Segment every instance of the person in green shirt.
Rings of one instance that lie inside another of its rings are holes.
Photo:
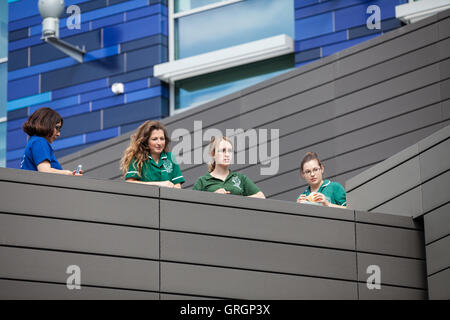
[[[170,139],[163,124],[158,121],[149,121],[143,123],[131,137],[129,146],[125,151],[121,161],[121,170],[126,181],[129,182],[175,188],[181,188],[181,184],[186,182],[174,157],[169,150]]]
[[[323,180],[324,167],[315,152],[308,152],[302,160],[300,168],[301,176],[306,180],[309,185],[307,189],[297,198],[297,203],[316,203],[324,206],[346,208],[346,192],[342,185],[337,182],[332,182],[329,180]]]
[[[231,171],[229,167],[231,163],[233,152],[232,144],[230,139],[226,137],[216,137],[211,140],[209,147],[209,153],[211,157],[211,160],[208,166],[208,173],[198,179],[193,186],[193,190],[205,191],[218,193],[239,195],[257,198],[265,198],[264,194],[260,190],[248,177],[240,173]]]

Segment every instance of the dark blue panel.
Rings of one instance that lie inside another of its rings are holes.
[[[96,132],[94,132],[86,134],[86,143],[89,143],[96,142],[108,139],[115,137],[119,135],[119,127],[114,127],[116,128],[112,128]]]
[[[26,47],[25,49],[17,50],[9,52],[8,57],[8,71],[17,70],[17,69],[26,68],[28,65],[28,50]]]
[[[322,36],[316,37],[301,41],[297,41],[295,45],[295,48],[296,52],[310,49],[318,47],[325,45],[343,41],[347,40],[347,32],[345,31],[341,31]]]
[[[52,91],[52,98],[54,99],[58,99],[63,97],[75,95],[80,93],[107,87],[107,79],[99,79],[101,80],[96,80],[81,84],[57,90]]]
[[[9,32],[8,39],[8,41],[14,41],[26,38],[28,37],[28,28],[24,28]]]
[[[84,144],[84,135],[76,135],[78,136],[74,136],[63,139],[58,139],[54,142],[52,146],[53,146],[54,150],[59,150],[72,147],[75,146]]]
[[[379,33],[371,35],[346,41],[332,45],[322,47],[322,56],[324,57],[328,56],[332,54],[353,46],[357,44],[365,41],[380,35],[380,33]]]
[[[66,38],[77,34],[81,34],[86,32],[91,31],[90,26],[90,22],[85,22],[87,23],[81,23],[80,29],[68,29],[67,27],[61,28],[60,29],[60,38],[66,40]]]
[[[114,94],[111,90],[110,88],[103,88],[105,89],[100,89],[93,91],[87,93],[81,94],[80,101],[82,103],[94,100],[102,99],[102,98],[114,96]]]
[[[31,65],[34,65],[50,61],[67,57],[67,55],[62,52],[51,45],[46,43],[39,45],[31,47]],[[64,41],[66,41],[73,45],[82,47],[83,45],[86,47],[86,51],[92,51],[101,48],[101,35],[100,30],[96,30],[84,33],[65,38]]]
[[[111,84],[115,82],[127,82],[144,78],[151,77],[153,76],[153,65],[152,67],[140,69],[135,71],[129,72],[115,76],[110,77],[110,82]]]
[[[6,162],[6,166],[7,168],[20,169],[21,158],[19,159],[11,160]]]
[[[89,144],[83,144],[68,148],[66,148],[59,150],[55,150],[54,155],[55,153],[56,158],[58,159],[75,152],[79,151],[95,144],[96,143],[93,143]],[[67,167],[63,167],[63,169],[71,170],[75,170],[76,168]]]
[[[167,37],[159,34],[157,35],[156,35],[140,39],[127,42],[121,44],[121,52],[126,52],[146,47],[148,47],[156,45],[162,45],[167,47]]]
[[[64,118],[76,115],[85,113],[90,112],[90,107],[89,103],[85,103],[87,104],[76,105],[76,106],[60,109],[57,112]]]
[[[98,100],[92,102],[92,111],[102,109],[108,108],[113,106],[120,105],[124,104],[124,95],[120,95],[116,96],[109,98]]]
[[[31,37],[19,40],[13,42],[9,42],[8,46],[8,50],[11,51],[12,51],[28,47],[42,43],[43,43],[43,40],[41,40],[41,36],[40,35],[36,35]]]
[[[131,92],[137,90],[143,89],[148,87],[149,82],[147,78],[145,79],[143,79],[130,82],[124,84],[125,89],[125,93]]]
[[[26,147],[25,146],[27,142],[27,134],[21,129],[17,129],[19,130],[7,131],[7,150],[14,150],[19,148]]]
[[[152,47],[145,48],[134,51],[127,54],[127,71],[130,71],[143,68],[143,67],[152,66],[164,62],[162,55],[162,46],[157,45]]]
[[[109,0],[109,5],[112,5],[128,1],[129,0]]]
[[[10,111],[7,112],[7,117],[9,123],[10,120],[14,120],[26,117],[28,116],[28,108],[21,108],[21,109]]]
[[[39,75],[34,76],[30,77],[8,82],[8,101],[14,100],[20,98],[37,94],[39,93]]]
[[[104,47],[111,46],[123,42],[141,38],[153,35],[162,33],[161,29],[160,16],[151,16],[151,17],[140,19],[125,23],[112,27],[105,28],[103,33],[104,39]]]
[[[89,132],[101,130],[100,110],[95,112],[91,112],[66,118],[64,118],[64,122],[60,137],[63,138],[69,137]]]
[[[295,54],[295,62],[298,63],[306,61],[315,59],[320,58],[320,48],[316,48],[312,49],[300,52]]]
[[[12,120],[8,119],[7,124],[7,129],[8,131],[12,131],[17,129],[21,129],[23,124],[27,119],[27,117],[23,118],[21,118]]]
[[[13,21],[10,20],[8,24],[8,30],[11,31],[16,30],[30,26],[32,26],[40,24],[42,21],[42,19],[40,15],[35,15],[35,16],[21,20]]]
[[[8,17],[10,21],[22,19],[35,15],[39,15],[39,11],[38,9],[37,2],[33,1],[16,1],[18,2],[13,2],[8,4]]]
[[[121,13],[119,14],[92,21],[92,29],[96,29],[106,26],[108,26],[122,23],[125,21],[124,18],[124,13]]]
[[[368,29],[366,25],[349,29],[349,31],[348,29],[349,39],[353,39],[372,34],[379,33],[381,32],[379,31],[386,31],[391,30],[397,28],[401,26],[401,24],[400,20],[394,19],[387,19],[389,20],[381,21],[381,30],[377,29],[371,29],[373,30]]]
[[[295,0],[294,5],[295,8],[299,8],[304,7],[315,4],[320,2],[320,0]]]
[[[157,14],[162,13],[162,9],[163,10],[161,5],[157,4],[158,5],[152,5],[148,7],[141,8],[127,12],[127,20],[131,20],[139,18],[153,15]]]
[[[158,98],[147,99],[149,100],[143,100],[117,107],[106,109],[104,111],[103,120],[104,128],[108,128],[140,121],[144,121],[148,119],[153,118],[160,117],[162,112],[162,98],[156,97]]]
[[[332,1],[323,1],[315,5],[305,7],[295,11],[295,19],[299,19],[310,16],[343,8],[347,7],[361,4],[370,1],[368,0],[334,0]],[[370,5],[368,3],[366,7]]]
[[[81,83],[103,78],[120,73],[124,71],[123,55],[116,56],[118,55],[102,59],[65,68],[41,74],[42,91],[49,91]]]
[[[295,39],[298,40],[306,39],[333,32],[333,16],[331,12],[299,20],[296,20],[295,25]]]

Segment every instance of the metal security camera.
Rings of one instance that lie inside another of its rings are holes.
[[[83,62],[83,58],[86,52],[83,50],[68,43],[64,41],[59,39],[59,18],[63,12],[65,7],[64,0],[38,0],[38,8],[41,15],[43,19],[42,26],[42,39],[48,43],[49,43],[81,63]]]
[[[42,31],[43,37],[55,36],[57,39],[59,36],[59,18],[63,12],[65,5],[64,0],[39,0],[38,5],[39,11],[43,19],[42,26]]]

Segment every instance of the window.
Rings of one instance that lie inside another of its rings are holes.
[[[275,54],[247,60],[233,64],[221,68],[211,67],[210,71],[204,71],[184,76],[189,78],[177,78],[171,81],[161,75],[160,79],[170,82],[170,93],[171,113],[201,104],[247,87],[291,69],[295,66],[293,53],[294,23],[294,5],[293,0],[195,0],[169,0],[169,64],[180,59],[180,64],[174,66],[186,66],[183,59],[191,59],[205,54],[216,53],[228,48],[239,48],[243,45],[284,35],[292,41],[292,49],[281,49]]]

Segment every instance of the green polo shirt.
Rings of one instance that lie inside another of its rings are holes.
[[[141,173],[140,177],[135,165],[137,159],[133,159],[129,166],[128,171],[125,176],[125,179],[130,178],[135,178],[141,181],[170,181],[174,184],[182,183],[186,182],[176,161],[170,152],[166,153],[162,152],[158,163],[157,164],[149,154],[149,158],[143,164]]]
[[[206,174],[198,179],[193,186],[193,190],[205,191],[210,192],[214,192],[223,187],[227,192],[228,191],[232,194],[236,195],[249,196],[253,195],[259,192],[260,190],[248,177],[240,173],[230,171],[229,174],[224,181],[221,180],[214,177],[209,173]]]
[[[346,194],[345,190],[343,186],[337,182],[332,182],[329,180],[324,180],[322,184],[317,192],[324,194],[324,195],[330,203],[339,205],[346,206]],[[302,193],[303,195],[307,196],[311,193],[309,185],[308,188]]]

